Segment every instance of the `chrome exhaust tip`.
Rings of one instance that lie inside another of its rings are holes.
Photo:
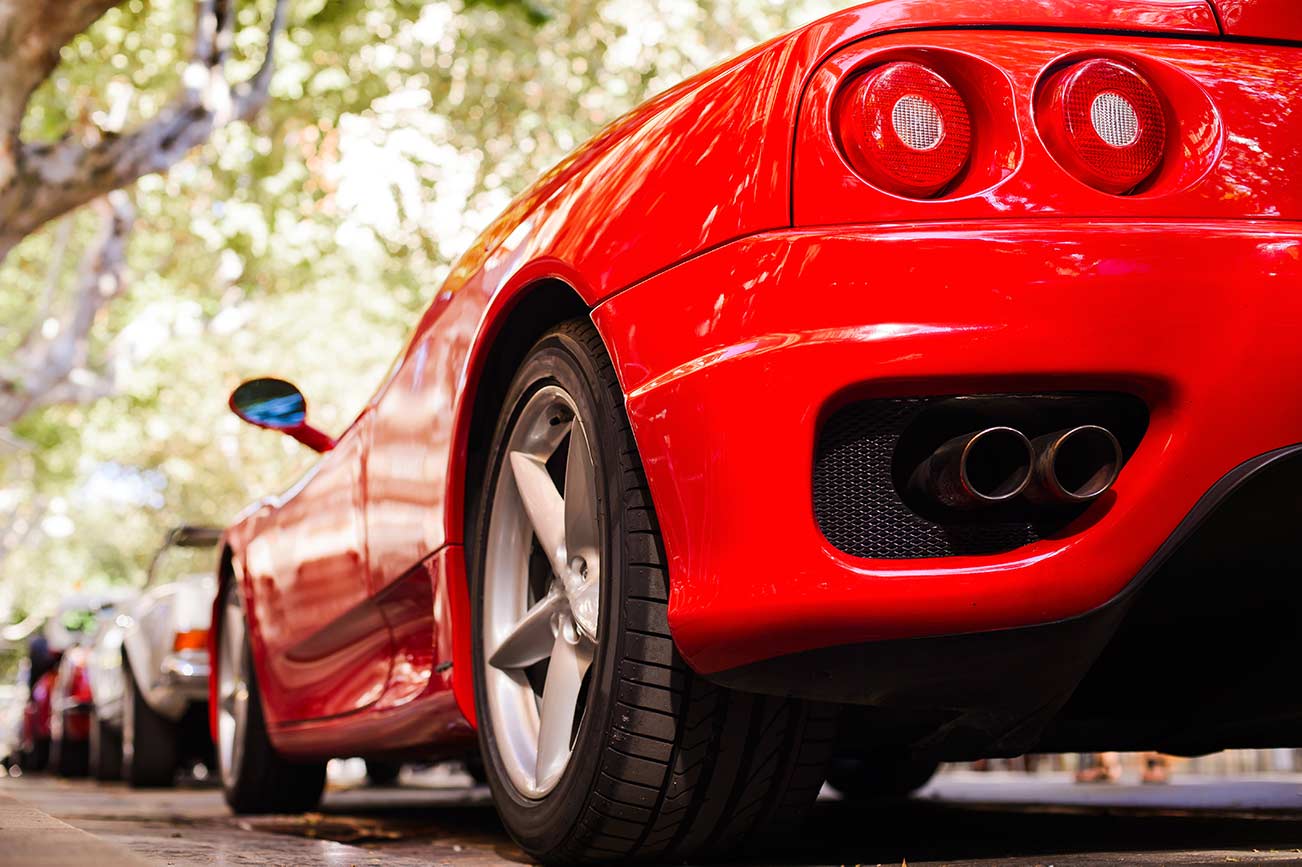
[[[1121,445],[1112,431],[1097,425],[1084,425],[1037,437],[1034,441],[1034,482],[1026,490],[1028,499],[1037,503],[1080,504],[1092,501],[1110,489],[1117,478],[1124,460]]]
[[[991,427],[952,438],[940,447],[913,471],[908,486],[921,495],[949,508],[968,509],[994,505],[1011,500],[1021,494],[1031,482],[1034,453],[1031,441],[1018,430],[1008,427]]]

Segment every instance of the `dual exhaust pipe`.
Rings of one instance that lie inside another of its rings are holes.
[[[1123,451],[1114,433],[1099,425],[1082,425],[1030,439],[1015,428],[1002,426],[990,427],[958,436],[944,443],[913,471],[908,487],[937,503],[955,510],[1000,505],[1023,495],[1034,503],[1046,505],[1081,505],[1096,499],[1114,484],[1123,463]]]

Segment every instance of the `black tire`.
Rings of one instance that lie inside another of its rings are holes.
[[[87,775],[89,763],[89,742],[69,740],[62,733],[67,731],[68,725],[65,719],[61,725],[61,734],[51,740],[50,753],[51,765],[56,775],[67,778],[79,778]]]
[[[31,748],[21,751],[19,761],[19,768],[25,772],[40,772],[48,769],[51,748],[50,739],[46,738],[35,738],[31,744]]]
[[[924,787],[940,767],[936,761],[891,754],[872,754],[863,756],[839,756],[833,759],[828,768],[828,783],[849,800],[878,800],[903,798]]]
[[[98,714],[92,714],[89,743],[90,773],[99,781],[114,781],[122,778],[123,755],[122,735],[119,730],[100,718]]]
[[[487,773],[482,758],[477,755],[463,759],[463,768],[466,774],[478,785],[487,785],[488,781]]]
[[[299,813],[314,809],[320,802],[326,782],[326,763],[297,763],[280,756],[275,750],[268,736],[255,672],[246,633],[243,657],[248,696],[247,719],[242,731],[242,745],[237,762],[228,775],[224,768],[220,772],[224,797],[230,808],[238,814]],[[227,581],[218,611],[222,611],[235,592],[233,584]],[[219,677],[215,663],[211,676]]]
[[[480,745],[494,800],[507,830],[528,853],[547,863],[578,863],[635,859],[665,861],[731,853],[762,836],[790,830],[819,793],[834,732],[831,709],[803,701],[745,694],[721,688],[694,674],[677,654],[667,623],[668,581],[665,556],[647,484],[624,408],[624,397],[600,337],[589,322],[577,319],[552,330],[531,349],[510,387],[497,425],[469,551],[473,614],[474,673]],[[546,384],[559,385],[574,399],[587,429],[593,455],[603,545],[598,645],[571,757],[556,786],[538,800],[525,798],[509,780],[494,735],[486,684],[483,638],[483,573],[489,517],[506,442],[517,415],[531,395]]]
[[[366,772],[368,784],[377,787],[388,787],[396,784],[400,775],[403,766],[401,763],[366,760]]]
[[[160,788],[174,785],[178,764],[178,726],[149,706],[134,679],[129,662],[124,655],[124,714],[122,736],[122,777],[132,788]]]

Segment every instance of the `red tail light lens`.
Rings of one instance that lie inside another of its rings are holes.
[[[1041,129],[1059,161],[1082,180],[1106,192],[1121,194],[1132,190],[1156,172],[1166,148],[1166,126],[1162,105],[1152,86],[1136,71],[1116,61],[1092,60],[1070,67],[1057,74],[1043,91],[1048,101],[1041,108]]]
[[[78,667],[75,671],[73,678],[72,688],[70,692],[71,698],[78,703],[86,703],[92,700],[91,688],[85,667]]]
[[[870,182],[891,192],[918,198],[933,197],[957,178],[969,159],[972,138],[969,112],[959,92],[935,71],[913,62],[891,62],[869,72],[853,83],[842,102],[837,116],[841,143],[853,167]]]

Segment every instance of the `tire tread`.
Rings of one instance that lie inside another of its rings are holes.
[[[650,492],[624,408],[624,395],[600,337],[589,321],[576,319],[550,332],[574,340],[586,350],[616,412],[607,419],[625,445],[617,453],[624,493],[622,521],[625,549],[624,619],[610,735],[602,756],[597,784],[573,833],[556,851],[535,853],[551,863],[584,863],[618,858],[663,861],[722,854],[796,822],[818,794],[831,745],[832,709],[796,700],[747,695],[718,687],[691,671],[676,651],[668,625],[668,573]]]

